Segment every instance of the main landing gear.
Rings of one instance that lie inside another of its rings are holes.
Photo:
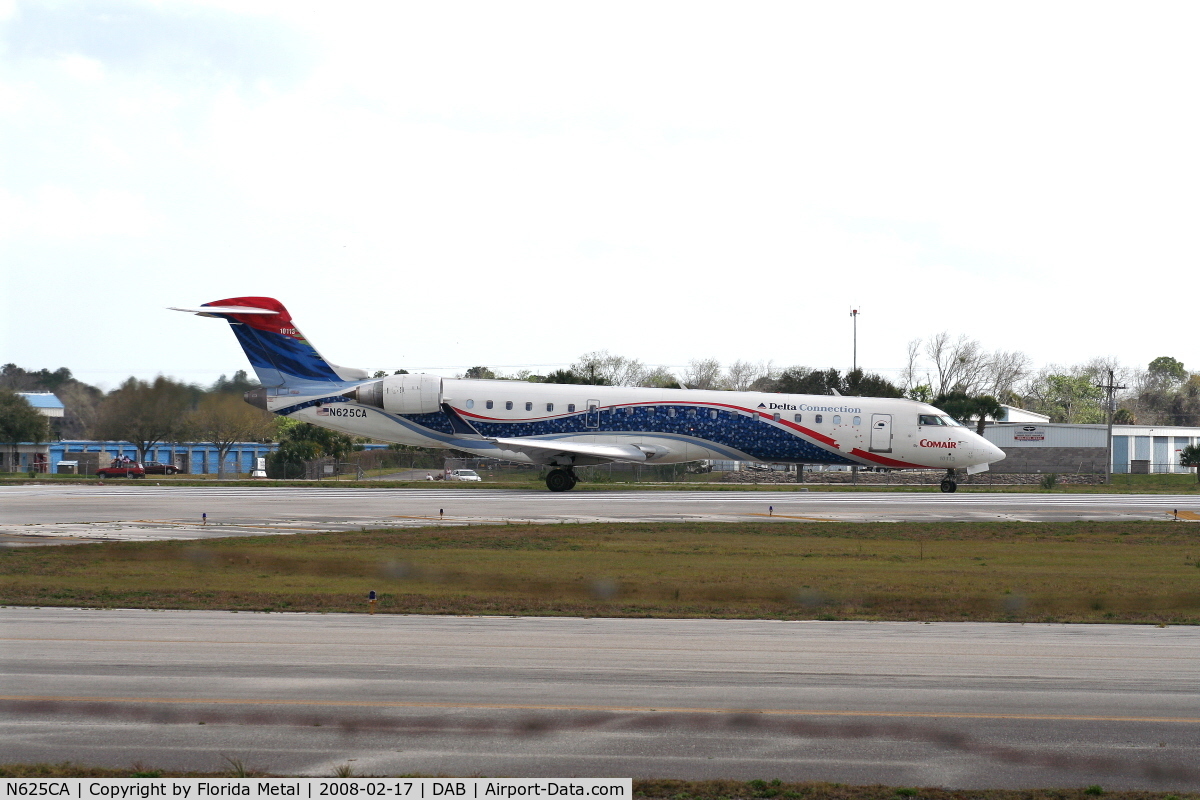
[[[947,470],[947,477],[941,482],[940,487],[941,491],[945,493],[954,493],[957,489],[957,484],[955,480],[955,470],[951,468]]]
[[[576,485],[579,480],[570,466],[564,469],[557,468],[550,471],[545,480],[549,490],[553,492],[560,492],[572,490]]]

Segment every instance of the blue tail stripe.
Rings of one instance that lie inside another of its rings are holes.
[[[289,376],[302,380],[342,382],[340,378],[309,344],[283,335],[261,331],[244,324],[230,324],[253,367],[264,385],[281,385]]]

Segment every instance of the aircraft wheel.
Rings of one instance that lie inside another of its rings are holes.
[[[575,485],[571,475],[563,469],[553,469],[547,476],[545,480],[549,490],[553,492],[561,492],[570,490]]]
[[[954,480],[946,479],[941,482],[940,487],[941,491],[945,493],[954,493],[957,489],[957,484]]]

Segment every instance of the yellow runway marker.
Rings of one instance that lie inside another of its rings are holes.
[[[1200,521],[1200,513],[1183,510],[1178,512],[1177,517],[1182,520],[1195,521]]]
[[[862,711],[827,709],[726,709],[716,708],[579,705],[374,701],[294,700],[217,698],[204,699],[192,698],[84,697],[60,696],[0,696],[0,701],[167,704],[194,705],[314,706],[323,707],[386,708],[442,708],[484,710],[616,712],[623,713],[736,714],[759,714],[769,716],[817,716],[939,719],[991,719],[1043,721],[1136,722],[1198,724],[1200,718],[1176,717],[1138,717],[1128,716],[1027,714],[881,711]]]

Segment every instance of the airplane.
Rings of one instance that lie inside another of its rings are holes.
[[[551,467],[544,481],[553,492],[570,491],[577,483],[576,467],[609,463],[666,464],[715,459],[777,463],[844,465],[894,469],[946,469],[941,491],[955,492],[957,468],[973,474],[1006,457],[1002,450],[932,405],[907,399],[538,383],[502,380],[452,379],[426,374],[402,374],[373,379],[365,370],[340,366],[325,359],[297,328],[288,310],[276,299],[264,297],[235,297],[177,310],[228,320],[262,386],[244,394],[246,401],[267,411],[359,437],[426,448],[452,448],[484,457]]]

